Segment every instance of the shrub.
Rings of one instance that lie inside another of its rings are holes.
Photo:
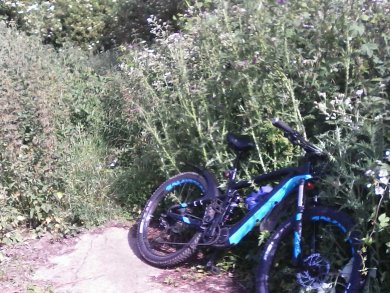
[[[149,40],[150,36],[146,19],[152,14],[166,21],[172,21],[173,16],[183,10],[184,2],[180,0],[158,1],[143,1],[135,0],[127,1],[105,0],[83,0],[33,1],[14,0],[2,2],[0,6],[0,15],[4,15],[7,20],[15,20],[19,27],[30,34],[41,36],[45,43],[60,47],[67,42],[72,42],[85,49],[97,51],[107,49],[123,42],[129,42],[134,39],[141,38]]]
[[[62,233],[69,233],[75,226],[96,224],[102,220],[115,215],[113,199],[109,198],[108,189],[116,171],[108,169],[106,160],[111,151],[106,139],[107,116],[103,104],[107,97],[114,96],[117,88],[114,77],[109,78],[94,69],[92,59],[77,49],[65,49],[59,53],[41,44],[38,38],[29,37],[1,23],[0,28],[0,79],[2,80],[0,104],[1,122],[1,158],[0,198],[2,210],[0,225],[0,242],[7,241],[15,238],[12,234],[18,225],[26,225],[39,233],[45,230]]]
[[[261,171],[283,164],[286,160],[278,160],[275,147],[287,150],[287,155],[291,154],[287,143],[271,126],[268,118],[275,113],[274,109],[290,110],[293,117],[297,114],[292,91],[288,91],[289,79],[280,72],[273,74],[263,70],[268,66],[260,60],[255,60],[258,48],[254,43],[247,46],[241,46],[249,37],[239,25],[238,17],[246,18],[244,14],[224,20],[225,12],[222,6],[217,10],[187,17],[187,29],[181,33],[170,34],[166,24],[160,22],[155,18],[149,19],[153,32],[156,36],[156,45],[149,48],[146,44],[121,48],[126,52],[122,57],[122,68],[127,75],[131,86],[129,90],[134,111],[132,114],[137,116],[148,140],[153,144],[156,154],[160,159],[159,165],[167,172],[181,168],[179,162],[195,161],[210,166],[224,166],[228,158],[223,141],[228,130],[246,133],[252,136],[260,146],[255,159]],[[227,13],[238,14],[243,13],[236,6]],[[284,88],[285,92],[280,99],[275,99],[280,88]],[[268,149],[268,155],[261,153],[260,149]],[[272,83],[278,79],[278,84]]]

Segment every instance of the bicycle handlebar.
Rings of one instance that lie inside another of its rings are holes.
[[[290,127],[288,124],[276,117],[272,119],[272,124],[283,131],[292,144],[297,145],[298,145],[304,149],[307,153],[310,153],[320,155],[324,155],[323,151],[314,145],[313,145],[304,139],[302,135],[297,131]]]
[[[281,120],[277,117],[276,117],[272,119],[272,124],[276,127],[288,133],[293,134],[297,133],[297,131],[296,131],[289,126],[288,124]]]

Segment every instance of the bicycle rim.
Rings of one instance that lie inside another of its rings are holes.
[[[195,206],[190,204],[203,196],[204,188],[204,183],[190,178],[183,178],[183,176],[179,178],[169,180],[164,184],[154,193],[145,210],[141,221],[139,230],[141,235],[143,244],[145,244],[141,246],[147,250],[144,254],[146,259],[153,262],[156,259],[169,261],[169,260],[181,255],[191,244],[196,245],[200,238],[199,227],[186,223],[186,219],[197,220],[201,222],[205,212],[205,207],[199,204]],[[174,209],[175,214],[179,215],[182,219],[182,221],[170,216],[168,211],[173,207],[181,204],[184,207]],[[183,254],[183,258],[188,256]],[[188,250],[186,254],[190,255]],[[173,262],[178,262],[178,259]]]
[[[349,221],[344,222],[343,218],[339,216],[334,218],[331,213],[321,213],[318,215],[314,215],[304,218],[301,243],[301,257],[300,264],[294,266],[292,263],[294,220],[289,221],[282,225],[266,245],[266,249],[264,253],[266,260],[265,269],[260,269],[262,279],[259,292],[328,292],[332,293],[351,292],[357,292],[360,284],[360,273],[362,258],[358,251],[359,245],[357,244],[356,235],[351,235],[348,231]]]

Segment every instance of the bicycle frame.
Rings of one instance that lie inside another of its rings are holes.
[[[225,203],[230,203],[236,193],[234,191],[251,186],[252,182],[257,183],[268,180],[281,179],[278,185],[269,193],[263,196],[257,205],[253,208],[239,221],[228,228],[228,232],[225,238],[223,246],[229,246],[238,244],[253,228],[257,223],[261,223],[287,196],[298,187],[297,206],[295,217],[296,221],[293,243],[293,262],[298,260],[300,253],[301,221],[304,208],[303,203],[304,182],[312,178],[310,171],[310,163],[308,162],[301,166],[285,168],[281,169],[257,176],[248,181],[248,180],[235,181],[236,171],[237,171],[236,164],[230,171],[226,190],[224,195]],[[168,214],[172,217],[187,224],[201,227],[202,223],[200,220],[191,218],[172,212],[172,210],[186,207],[190,205],[196,206],[205,204],[206,201],[211,201],[207,194],[205,197],[192,203],[180,204],[171,208]],[[228,204],[223,212],[218,215],[213,221],[212,225],[218,226],[228,209],[230,204]],[[172,188],[168,185],[167,189]]]
[[[228,239],[230,245],[234,245],[240,242],[243,237],[247,235],[256,224],[260,222],[272,211],[275,206],[279,203],[295,188],[303,182],[313,177],[309,174],[298,175],[289,177],[285,179],[283,183],[277,186],[276,190],[267,195],[268,199],[258,204],[239,222],[231,227]],[[298,212],[296,218],[300,221],[302,212]]]
[[[271,212],[274,208],[284,200],[288,194],[298,187],[297,206],[296,215],[295,213],[296,224],[294,233],[293,246],[294,251],[293,256],[295,262],[300,257],[300,250],[301,224],[303,209],[303,194],[305,181],[311,179],[312,175],[310,173],[310,162],[303,165],[304,166],[285,168],[255,177],[249,181],[243,180],[238,182],[234,182],[236,167],[232,171],[228,183],[226,194],[232,194],[234,190],[250,186],[252,182],[256,183],[267,180],[271,180],[275,178],[283,178],[281,182],[268,194],[265,195],[256,206],[249,211],[242,219],[231,227],[230,227],[228,236],[226,242],[227,245],[236,245],[250,232],[257,223],[261,223]]]

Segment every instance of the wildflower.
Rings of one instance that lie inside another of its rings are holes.
[[[385,160],[389,160],[390,158],[390,149],[386,149],[384,152],[384,158]]]
[[[382,195],[385,193],[385,188],[380,185],[376,185],[375,190],[375,195],[381,196]]]
[[[389,181],[389,178],[387,177],[380,177],[379,179],[379,183],[380,183],[384,185],[388,185]]]
[[[30,6],[26,9],[26,12],[31,12],[29,11],[35,10],[35,11],[39,9],[38,4],[34,4]]]
[[[389,175],[387,170],[385,169],[381,169],[378,174],[378,179],[379,183],[384,185],[388,185],[389,181]]]
[[[388,177],[388,175],[389,175],[387,170],[385,169],[381,169],[378,174],[378,177],[381,178]]]
[[[372,170],[367,170],[365,173],[366,176],[372,176],[376,173]]]
[[[363,95],[364,91],[361,89],[356,91],[356,96],[361,97]]]
[[[147,22],[150,24],[155,22],[156,18],[154,15],[150,15],[150,16],[151,17],[147,18]]]

